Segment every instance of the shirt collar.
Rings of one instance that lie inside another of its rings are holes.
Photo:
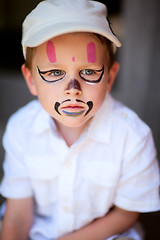
[[[37,110],[37,114],[35,118],[31,128],[30,130],[35,132],[37,134],[41,134],[49,130],[49,131],[54,128],[52,126],[51,128],[51,123],[53,120],[49,114],[44,110],[40,104],[39,102],[39,106]]]
[[[113,101],[112,97],[108,94],[107,94],[105,99],[104,102],[99,110],[96,114],[91,121],[89,126],[87,129],[87,133],[85,133],[85,136],[99,142],[109,143],[111,135],[111,130],[112,126],[111,115],[113,105]],[[47,131],[52,131],[57,132],[56,126],[53,120],[49,114],[45,111],[39,103],[38,113],[30,130],[35,132],[37,134],[41,134]]]
[[[88,130],[88,132],[87,136],[95,141],[106,143],[109,143],[110,141],[111,136],[112,124],[111,116],[113,105],[113,101],[112,97],[108,94],[107,94],[103,104],[92,120]]]

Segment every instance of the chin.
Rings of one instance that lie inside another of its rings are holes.
[[[66,121],[61,122],[61,124],[62,124],[67,127],[72,128],[77,128],[85,126],[83,127],[85,127],[88,121],[88,119],[84,120],[84,119],[79,120],[75,118],[70,118],[72,119],[69,119]]]

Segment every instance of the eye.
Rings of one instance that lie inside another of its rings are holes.
[[[82,70],[81,73],[83,75],[91,75],[95,73],[94,70],[88,69],[84,69],[86,70]]]
[[[84,69],[79,72],[80,77],[85,81],[90,84],[95,84],[101,82],[104,72],[104,67],[103,65],[102,69],[98,70],[90,69]]]
[[[43,80],[49,83],[54,83],[58,81],[63,80],[66,75],[66,72],[62,70],[56,69],[54,69],[46,71],[41,71],[38,67],[37,65],[37,69],[39,74],[42,79]]]
[[[61,76],[65,73],[63,71],[59,70],[53,70],[52,73],[51,71],[49,75],[55,77]]]

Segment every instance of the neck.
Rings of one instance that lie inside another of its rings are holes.
[[[68,146],[70,147],[72,145],[78,140],[81,135],[87,124],[88,123],[81,125],[83,126],[75,127],[68,127],[64,125],[59,123],[60,122],[55,121],[58,131],[65,141]]]

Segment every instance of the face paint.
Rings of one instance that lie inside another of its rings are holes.
[[[85,104],[85,102],[79,99],[76,99],[77,102],[80,102]]]
[[[52,63],[56,62],[56,56],[54,44],[53,45],[52,41],[48,41],[47,43],[46,50],[49,61]]]
[[[85,110],[83,110],[79,112],[70,112],[63,110],[61,111],[66,114],[66,116],[74,117],[78,117],[79,116],[85,112]]]
[[[61,115],[59,111],[58,112],[59,105],[60,107],[60,103],[58,102],[56,102],[54,107],[56,111],[59,115]]]
[[[64,79],[66,75],[66,72],[62,70],[56,69],[54,69],[46,71],[41,71],[37,65],[37,69],[38,73],[42,79],[44,81],[50,84],[50,83],[54,83],[60,81]]]
[[[76,89],[80,91],[81,91],[81,87],[79,81],[75,79],[71,79],[71,80],[68,85],[66,89],[64,90]]]
[[[82,79],[87,83],[90,84],[96,84],[101,82],[103,78],[104,72],[104,67],[103,65],[102,69],[98,70],[86,69],[80,71],[79,74],[79,75],[81,78]]]
[[[93,102],[92,101],[88,101],[87,104],[89,108],[85,115],[83,116],[85,116],[92,110],[93,106]]]
[[[72,59],[73,63],[75,61],[75,57],[73,57]]]
[[[94,42],[90,42],[87,46],[87,52],[88,62],[91,63],[95,63],[96,61],[96,46]]]
[[[73,117],[77,117],[81,115],[86,111],[84,110],[77,112],[70,112],[63,109],[62,108],[62,112],[67,116]],[[60,106],[62,104],[68,101],[72,101],[69,99],[68,99],[64,101],[60,104],[59,102],[56,102],[54,108],[59,115],[61,115],[58,109]],[[88,105],[88,109],[84,116],[85,116],[91,111],[93,107],[93,103],[92,101],[88,101],[86,104]],[[85,102],[81,100],[77,99],[76,100],[77,102],[81,102],[81,103],[85,104]]]

